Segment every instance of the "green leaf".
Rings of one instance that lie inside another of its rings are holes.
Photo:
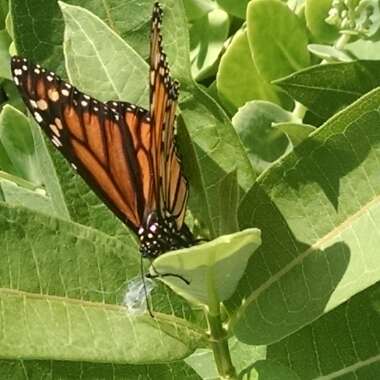
[[[336,27],[329,24],[324,21],[328,17],[328,13],[332,6],[332,0],[305,0],[305,12],[306,22],[309,29],[318,42],[332,42],[338,39],[340,35]]]
[[[248,38],[249,44],[257,69],[264,78],[269,81],[283,77],[308,66],[310,62],[310,58],[307,48],[307,36],[305,28],[300,20],[295,14],[291,12],[287,5],[277,0],[253,0],[248,4],[247,15]]]
[[[263,101],[253,101],[245,104],[235,115],[232,120],[234,126],[242,142],[254,168],[257,172],[261,172],[271,165],[273,161],[277,159],[286,152],[289,142],[285,134],[281,131],[272,127],[272,123],[290,121],[294,120],[292,114],[284,110],[275,104]]]
[[[301,103],[318,116],[325,119],[331,116],[341,109],[350,104],[364,94],[380,85],[380,61],[355,61],[357,62],[339,63],[333,63],[326,65],[317,65],[298,72],[275,82],[279,86],[286,90],[292,97]]]
[[[322,377],[329,378],[337,378],[376,379],[380,372],[379,356],[380,352],[379,346],[380,328],[380,282],[358,294],[342,305],[296,333],[281,341],[268,347],[267,355],[270,359],[291,367],[296,371],[301,379],[314,379]]]
[[[215,190],[219,192],[219,209],[221,210],[221,214],[219,216],[220,220],[213,223],[215,225],[219,225],[216,231],[217,235],[223,235],[239,231],[239,227],[237,218],[239,202],[239,192],[237,178],[237,174],[236,170],[235,170],[224,177],[216,187]]]
[[[237,372],[242,375],[243,373],[248,372],[247,369],[252,366],[255,362],[260,361],[266,358],[266,346],[250,346],[240,342],[233,336],[228,343],[232,361]],[[195,369],[202,379],[213,380],[220,380],[214,360],[212,349],[197,349],[192,355],[185,359],[185,362]]]
[[[56,1],[36,4],[33,0],[10,0],[10,9],[14,25],[14,38],[18,53],[60,74],[64,74],[64,61],[62,45],[63,41],[64,23],[62,14]],[[146,57],[149,50],[149,42],[150,21],[152,9],[152,0],[142,0],[137,4],[130,1],[109,0],[105,2],[101,0],[71,0],[67,2],[73,5],[80,5],[92,11],[125,40],[129,42],[139,53]]]
[[[341,50],[329,45],[315,44],[309,44],[308,46],[308,50],[313,54],[322,59],[326,60],[326,62],[335,62],[333,61],[342,62],[349,62],[353,60],[352,56],[346,53],[345,51]]]
[[[228,14],[220,9],[215,9],[193,23],[190,30],[190,56],[192,67],[192,74],[195,79],[199,81],[215,74],[217,67],[217,62],[223,48],[225,40],[227,39],[230,25]]]
[[[232,15],[240,18],[245,19],[246,15],[246,11],[247,5],[249,2],[249,0],[238,0],[240,1],[232,0],[217,0],[218,5],[222,8],[228,13]]]
[[[169,273],[179,275],[191,283],[188,284],[178,277],[172,276],[159,277],[159,280],[171,287],[176,293],[196,304],[214,305],[227,299],[233,294],[241,277],[245,270],[248,260],[255,251],[261,242],[260,235],[260,231],[256,229],[249,229],[229,235],[222,236],[212,241],[189,248],[169,252],[156,258],[151,267],[151,271],[152,275]]]
[[[207,15],[207,14],[215,9],[215,4],[213,0],[186,0],[183,2],[186,13],[187,18],[189,21],[193,21],[203,17]]]
[[[241,31],[236,33],[231,43],[222,57],[216,79],[218,94],[228,110],[231,110],[234,114],[236,109],[242,106],[248,101],[256,99],[267,100],[279,104],[280,100],[273,85],[266,82],[257,70],[252,58],[251,52],[249,48],[248,40],[246,31]]]
[[[0,363],[0,375],[5,379],[28,379],[32,380],[49,379],[84,379],[88,380],[93,379],[101,379],[126,380],[147,379],[151,378],[163,380],[174,380],[178,379],[195,380],[202,380],[195,372],[182,362],[148,365],[119,365],[111,364],[79,362],[30,360],[2,360]]]
[[[44,210],[54,211],[54,214],[62,218],[69,219],[69,214],[65,202],[55,171],[43,140],[42,139],[40,129],[35,122],[28,118],[22,113],[13,107],[6,105],[0,115],[0,139],[9,159],[12,163],[12,171],[9,173],[34,183],[36,187],[43,185],[51,200],[51,205],[44,207]],[[20,202],[26,207],[36,209],[33,199],[28,196],[19,199],[16,203]],[[17,196],[7,197],[8,201],[16,201]]]
[[[274,379],[279,380],[301,380],[294,371],[287,367],[274,361],[263,360],[256,363],[250,368],[244,374],[241,379],[244,380],[256,379],[265,380],[270,380]]]
[[[344,50],[354,55],[354,57],[360,60],[375,60],[380,61],[380,41],[375,42],[366,40],[359,39],[351,43],[345,44]]]
[[[0,322],[5,332],[0,342],[0,350],[4,359],[11,359],[26,358],[30,359],[105,362],[120,364],[128,364],[157,363],[180,359],[190,354],[203,337],[199,332],[190,330],[189,326],[178,323],[173,319],[161,319],[159,315],[154,319],[149,316],[131,317],[124,306],[109,305],[88,302],[67,298],[40,295],[6,289],[1,289],[0,296],[2,311],[0,318]],[[151,348],[154,341],[154,349]]]
[[[0,33],[0,77],[2,78],[11,79],[12,77],[11,75],[9,62],[10,62],[9,46],[11,42],[11,39],[8,34],[5,30],[1,30]]]
[[[97,17],[85,9],[77,6],[71,6],[60,2],[65,22],[65,39],[64,46],[66,62],[66,68],[71,82],[85,92],[103,101],[113,100],[125,100],[147,107],[149,94],[148,89],[148,67],[144,60],[105,24]],[[134,80],[130,80],[132,72]]]
[[[9,0],[0,0],[0,29],[4,29],[5,27],[5,21],[9,10],[8,1]]]
[[[294,123],[290,122],[281,122],[279,123],[272,123],[272,127],[280,129],[282,131],[287,135],[293,146],[295,146],[299,144],[308,137],[308,136],[317,129],[315,127],[307,124]]]
[[[289,154],[272,166],[255,184],[240,206],[239,222],[242,228],[254,226],[262,230],[263,243],[251,260],[235,294],[228,304],[230,311],[235,313],[231,326],[239,339],[249,344],[267,344],[284,338],[338,306],[357,293],[376,283],[380,278],[380,266],[377,254],[380,241],[377,224],[379,217],[380,172],[378,168],[378,152],[380,144],[380,113],[380,90],[376,89],[363,97],[328,121]]]
[[[28,118],[23,113],[8,105],[6,105],[0,114],[0,140],[8,156],[12,163],[15,170],[14,174],[36,184],[41,184],[42,180],[38,165],[33,139]]]
[[[19,206],[23,206],[35,211],[43,213],[50,215],[55,215],[55,210],[50,199],[46,196],[46,192],[42,189],[32,190],[18,185],[14,182],[10,181],[7,179],[1,179],[2,176],[0,172],[0,184],[1,192],[3,196],[5,202],[11,205]]]

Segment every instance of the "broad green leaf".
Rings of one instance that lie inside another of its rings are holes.
[[[0,170],[6,172],[14,174],[18,173],[17,172],[14,167],[13,164],[10,159],[7,152],[2,143],[0,139]]]
[[[10,67],[9,62],[10,62],[9,47],[11,40],[8,34],[5,30],[1,30],[0,33],[0,77],[3,78],[11,79]]]
[[[275,83],[284,89],[295,99],[301,103],[318,116],[326,119],[338,111],[351,103],[380,84],[380,61],[357,61],[345,63],[334,63],[326,65],[317,65],[298,72],[277,81]]]
[[[308,66],[310,62],[310,58],[307,48],[307,36],[305,28],[299,18],[283,3],[277,0],[253,0],[248,4],[247,15],[248,39],[250,48],[253,53],[253,58],[257,68],[260,73],[266,80],[271,81],[283,77]]]
[[[291,121],[294,119],[291,113],[284,110],[275,104],[263,101],[253,101],[245,104],[234,116],[232,120],[234,126],[241,140],[254,168],[258,173],[263,171],[268,167],[277,159],[286,152],[289,142],[285,134],[278,129],[272,127],[272,123]]]
[[[4,29],[5,27],[5,21],[9,10],[8,1],[9,0],[0,0],[0,29]]]
[[[267,100],[276,103],[281,103],[275,89],[271,84],[267,83],[257,70],[251,54],[246,31],[241,31],[236,33],[231,43],[222,57],[216,79],[216,83],[219,96],[228,109],[234,110],[242,106],[248,101],[256,99]]]
[[[0,172],[0,184],[1,192],[3,196],[5,202],[11,205],[19,206],[23,206],[35,211],[43,213],[54,216],[55,214],[55,210],[50,199],[46,196],[46,192],[42,189],[32,190],[18,185],[14,182],[12,182],[7,179],[3,179]]]
[[[233,336],[228,343],[233,363],[237,373],[242,375],[243,373],[248,372],[248,368],[252,366],[255,362],[260,361],[266,358],[266,346],[250,346],[240,342]],[[185,359],[185,362],[191,366],[204,380],[219,380],[220,378],[218,374],[214,359],[212,349],[197,349],[192,355]]]
[[[55,71],[60,74],[64,74],[64,60],[62,47],[64,27],[63,17],[57,1],[36,4],[34,0],[10,0],[10,8],[14,25],[14,38],[18,53]],[[142,0],[137,4],[133,1],[108,0],[107,2],[100,0],[69,0],[68,3],[81,6],[89,9],[104,21],[116,33],[120,35],[145,57],[149,54],[149,41],[150,21],[153,4],[151,0]]]
[[[187,18],[189,21],[193,21],[208,15],[206,14],[214,10],[216,6],[213,0],[185,0],[184,2],[184,6],[186,13]]]
[[[380,364],[379,360],[380,350],[380,282],[358,294],[342,305],[296,333],[281,341],[268,347],[267,354],[268,358],[288,366],[298,373],[299,377],[306,380],[319,378],[356,379],[362,380],[369,379],[376,379],[380,372]]]
[[[105,364],[101,363],[77,362],[58,361],[26,360],[0,360],[0,376],[4,379],[27,379],[31,380],[52,379],[84,379],[88,380],[97,379],[130,380],[143,379],[178,380],[176,379],[197,380],[202,380],[195,372],[182,362],[148,365],[117,365],[109,363]]]
[[[305,12],[306,22],[309,29],[318,42],[332,42],[338,39],[340,35],[337,28],[325,22],[325,20],[328,16],[329,11],[331,8],[333,0],[305,0]]]
[[[227,12],[232,15],[240,18],[245,19],[246,15],[246,11],[247,5],[249,2],[249,0],[238,0],[240,1],[232,0],[217,0],[218,5],[222,8]]]
[[[288,137],[293,146],[295,146],[299,144],[305,139],[313,132],[315,131],[316,127],[306,124],[297,123],[291,122],[284,122],[280,123],[273,123],[271,127],[277,128],[284,132]]]
[[[215,9],[193,23],[189,32],[190,34],[190,56],[192,67],[192,74],[195,79],[199,81],[215,74],[217,67],[217,62],[223,48],[225,40],[227,39],[230,25],[228,14],[220,9]]]
[[[308,49],[310,52],[323,60],[323,59],[327,62],[335,62],[333,61],[342,62],[349,62],[353,60],[352,56],[348,54],[345,51],[341,50],[329,45],[315,44],[309,44]]]
[[[10,174],[18,175],[21,177],[36,184],[41,184],[42,182],[41,174],[39,170],[38,161],[34,146],[33,138],[30,126],[29,120],[23,113],[8,105],[6,105],[0,114],[0,140],[9,158],[12,162],[15,172]]]
[[[260,231],[256,229],[248,229],[237,233],[223,236],[209,242],[192,247],[175,251],[169,252],[155,259],[151,267],[151,271],[152,275],[169,273],[181,276],[189,282],[187,284],[183,279],[173,276],[158,277],[159,279],[170,287],[178,294],[196,304],[215,305],[229,298],[234,292],[239,281],[245,270],[248,260],[260,244]]]
[[[233,171],[225,176],[215,188],[215,191],[219,192],[219,208],[222,214],[218,215],[220,221],[216,221],[212,224],[218,226],[217,231],[216,230],[217,235],[223,235],[236,232],[239,230],[239,226],[237,218],[239,202],[239,192],[237,178],[237,172]]]
[[[292,369],[274,361],[263,360],[256,363],[246,371],[244,373],[241,379],[244,380],[258,379],[263,380],[270,380],[274,379],[279,380],[302,380],[297,375]]]
[[[104,23],[97,17],[85,9],[77,6],[73,6],[60,2],[65,21],[65,41],[64,45],[67,71],[71,82],[83,91],[104,101],[113,99],[127,101],[147,107],[148,97],[148,73],[147,66],[143,59]],[[136,84],[137,77],[140,83]],[[131,81],[131,77],[136,79]]]
[[[185,324],[177,323],[175,319],[162,319],[158,313],[154,319],[150,316],[132,317],[128,314],[125,307],[100,303],[92,303],[64,297],[45,296],[6,289],[1,289],[0,296],[2,310],[0,318],[3,334],[0,343],[0,350],[2,359],[11,359],[26,358],[30,360],[56,360],[79,361],[106,362],[118,364],[136,364],[161,363],[166,361],[177,360],[189,355],[204,337],[200,332],[192,330]]]
[[[123,298],[127,281],[139,273],[140,264],[137,243],[130,234],[128,243],[111,237],[99,231],[74,223],[51,217],[20,207],[13,207],[0,203],[0,244],[2,251],[0,258],[0,288],[7,288],[45,295],[53,295],[80,299],[82,300],[120,304]]]
[[[354,55],[354,57],[360,60],[375,60],[380,61],[380,41],[375,42],[366,40],[359,39],[351,43],[349,43],[344,47],[345,51],[346,51]]]
[[[378,259],[379,231],[377,224],[379,219],[380,172],[378,168],[378,153],[380,146],[380,90],[377,88],[328,121],[287,155],[271,167],[255,184],[240,206],[239,222],[242,228],[254,226],[262,230],[262,245],[250,261],[244,276],[233,298],[229,302],[229,311],[235,313],[231,326],[239,339],[249,344],[266,344],[280,340],[338,306],[357,293],[376,283],[380,278],[380,263]]]
[[[34,121],[28,118],[22,113],[13,107],[6,105],[0,115],[0,140],[12,164],[13,169],[10,173],[32,182],[37,186],[43,185],[51,201],[51,206],[43,209],[53,211],[54,210],[53,214],[65,219],[69,219],[69,215],[57,177],[49,155],[44,142],[41,137],[41,133],[39,128]],[[33,204],[33,196],[24,198],[21,203],[26,207],[36,209],[36,204]],[[14,197],[7,197],[8,201],[17,199]]]

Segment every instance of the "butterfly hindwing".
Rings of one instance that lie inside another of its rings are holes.
[[[105,104],[82,93],[74,87],[62,80],[55,74],[29,62],[24,58],[12,57],[11,67],[15,82],[30,112],[52,142],[85,180],[98,194],[118,217],[136,231],[141,223],[142,214],[139,208],[141,204],[139,197],[140,192],[139,169],[135,157],[132,138],[125,124],[124,118]]]

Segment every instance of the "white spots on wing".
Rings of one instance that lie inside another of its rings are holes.
[[[83,95],[84,99],[89,100],[90,100],[90,96],[89,96],[85,94]]]
[[[34,112],[34,116],[37,122],[41,123],[43,120],[42,116],[37,112]]]
[[[112,105],[116,107],[118,104],[115,100],[114,102],[113,100]]]
[[[73,163],[71,163],[72,168],[75,170],[77,170],[77,166]]]
[[[65,83],[65,87],[69,89],[72,87],[69,83]]]
[[[49,82],[53,81],[53,77],[51,75],[47,75],[47,77],[46,77],[48,81],[51,81]]]
[[[25,58],[23,58],[23,62],[27,62],[27,59]]]
[[[73,99],[73,102],[74,106],[78,106],[78,104],[77,100]]]
[[[88,105],[88,102],[84,100],[82,100],[81,103],[82,106],[85,107]]]
[[[48,106],[48,103],[43,99],[39,99],[36,103],[36,104],[38,108],[39,109],[43,111],[47,110]]]
[[[59,130],[55,124],[49,124],[49,127],[55,136],[60,137],[60,132]]]
[[[33,108],[37,108],[37,102],[35,100],[31,99],[29,101],[31,105]]]
[[[18,78],[16,76],[13,78],[16,85],[19,86],[20,83]]]
[[[28,69],[29,68],[25,65],[22,65],[22,70],[27,71]]]
[[[54,120],[55,123],[57,127],[61,130],[63,129],[63,126],[61,121],[57,116]]]
[[[48,95],[49,99],[53,101],[54,102],[58,101],[58,100],[60,96],[57,90],[53,88],[50,88],[48,91]]]
[[[69,96],[69,91],[66,89],[62,89],[61,91],[62,95],[67,96]]]
[[[58,136],[53,135],[52,139],[51,140],[56,147],[58,148],[62,146],[62,145],[61,141],[56,137]]]
[[[35,66],[40,69],[42,67],[38,64]]]
[[[22,74],[22,70],[17,68],[15,70],[14,68],[14,73],[17,77],[18,76]]]
[[[149,235],[147,235],[149,239],[152,239],[153,238],[153,234],[149,233],[147,234]]]
[[[35,68],[34,71],[34,73],[39,74],[40,74],[40,69],[39,68]]]
[[[158,227],[157,224],[152,224],[154,225],[151,225],[149,229],[150,229],[150,231],[154,233],[154,231],[155,233]]]
[[[95,106],[94,105],[93,110],[96,112],[100,111],[99,110],[99,108]]]
[[[94,99],[91,101],[95,104],[97,104],[99,102],[95,99]]]
[[[49,74],[54,77],[55,75],[55,73],[54,72],[50,72]]]
[[[115,114],[114,117],[117,122],[119,119],[119,115],[117,114]]]
[[[150,72],[150,83],[153,87],[154,84],[155,76],[155,72],[156,71],[152,70]]]

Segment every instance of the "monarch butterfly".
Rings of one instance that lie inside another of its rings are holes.
[[[191,232],[184,222],[188,193],[188,185],[181,169],[181,164],[176,152],[174,131],[175,125],[175,117],[178,95],[178,83],[171,78],[166,57],[162,47],[162,38],[160,30],[163,11],[159,4],[155,2],[151,25],[150,58],[150,111],[130,103],[118,101],[101,102],[81,92],[70,84],[62,80],[54,73],[31,63],[25,58],[14,56],[11,61],[11,68],[14,80],[28,109],[52,142],[80,175],[114,213],[139,236],[141,257],[154,258],[167,251],[193,245],[195,241]]]

